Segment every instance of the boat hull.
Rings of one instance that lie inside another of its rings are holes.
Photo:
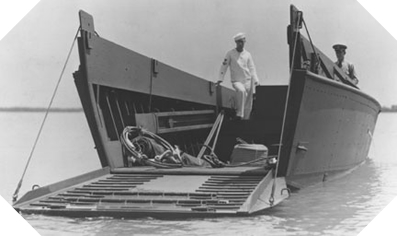
[[[289,184],[293,186],[300,187],[325,180],[332,175],[354,168],[366,160],[370,147],[372,136],[380,109],[379,103],[374,99],[361,91],[336,81],[327,79],[304,70],[296,70],[292,78],[285,132],[283,138],[283,144],[288,147],[281,157],[280,174],[286,177]]]

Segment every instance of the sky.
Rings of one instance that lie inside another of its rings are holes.
[[[47,107],[59,78],[79,25],[78,12],[81,9],[93,15],[95,28],[100,36],[132,50],[192,74],[216,82],[219,67],[226,52],[235,46],[232,37],[238,32],[245,32],[247,36],[246,49],[251,52],[256,65],[261,85],[288,84],[288,46],[286,40],[286,28],[289,22],[289,4],[293,4],[303,11],[305,21],[314,44],[334,61],[335,57],[332,47],[333,43],[344,43],[348,45],[346,59],[354,63],[360,81],[359,88],[386,106],[397,104],[397,83],[395,78],[397,74],[397,40],[362,6],[370,2],[363,0],[287,0],[283,1],[259,0],[203,0],[197,1],[175,0],[67,0],[40,0],[25,16],[0,41],[0,107],[24,106],[37,107]],[[79,64],[77,46],[75,44],[53,104],[54,107],[81,107],[74,83],[72,73],[77,70]]]

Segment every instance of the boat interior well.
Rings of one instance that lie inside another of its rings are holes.
[[[250,120],[235,120],[234,109],[205,104],[186,101],[163,97],[94,84],[92,88],[95,95],[95,102],[94,109],[98,116],[99,123],[103,128],[102,134],[107,143],[120,143],[119,150],[123,150],[121,155],[108,153],[104,159],[112,159],[112,161],[104,161],[104,167],[108,165],[112,168],[133,167],[129,158],[130,152],[126,151],[123,142],[123,133],[127,127],[141,128],[145,131],[165,140],[173,147],[178,147],[178,150],[192,157],[202,157],[209,154],[214,154],[223,163],[232,163],[233,152],[238,144],[255,145],[264,145],[262,146],[250,146],[255,149],[266,147],[266,156],[273,156],[277,154],[281,131],[287,90],[287,86],[257,86]],[[130,140],[137,136],[130,133],[125,138]],[[252,160],[252,155],[246,159],[242,158],[241,162]],[[154,158],[155,154],[149,158]]]

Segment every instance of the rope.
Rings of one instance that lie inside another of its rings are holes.
[[[59,86],[66,67],[70,57],[72,51],[76,40],[78,36],[78,33],[80,29],[80,26],[77,31],[66,59],[65,63],[62,70],[55,88],[48,106],[44,117],[37,135],[33,146],[31,151],[26,165],[21,178],[13,195],[13,200],[12,198],[13,205],[17,200],[19,191],[22,185],[23,179],[26,173],[27,169],[29,165],[35,149],[36,147],[42,131],[49,112],[49,110],[51,107],[56,94]]]
[[[175,148],[169,143],[165,140],[159,136],[144,129],[137,127],[131,126],[127,126],[123,131],[120,137],[121,144],[131,153],[131,155],[135,158],[141,163],[158,168],[179,168],[183,166],[183,163],[179,153],[179,149],[177,147]],[[135,139],[139,137],[146,137],[150,138],[154,140],[166,150],[165,152],[160,155],[154,156],[154,159],[150,159],[144,152],[149,150],[141,150],[145,148],[142,148]],[[175,161],[180,163],[170,163],[160,162],[165,157],[174,158],[174,162]],[[137,135],[131,139],[131,137],[134,132]]]
[[[280,138],[280,144],[278,150],[278,158],[275,171],[274,180],[272,187],[271,197],[270,197],[269,201],[271,206],[273,205],[274,199],[274,195],[276,184],[276,180],[278,173],[279,166],[281,153],[282,141],[283,136],[285,128],[286,115],[287,111],[289,95],[290,91],[292,75],[293,70],[294,66],[295,58],[296,47],[298,38],[298,34],[296,34],[293,50],[292,60],[289,77],[289,85],[287,91],[286,99],[286,103],[284,108],[283,123]],[[298,21],[296,22],[299,22],[301,18],[301,12],[299,12]],[[299,29],[297,24],[297,30]]]
[[[303,22],[305,26],[306,33],[308,34],[309,40],[311,44],[312,49],[315,54],[316,60],[318,64],[320,61],[317,54],[316,50],[313,44],[313,41],[312,40],[305,21],[303,18]]]
[[[226,164],[225,167],[239,167],[248,165],[253,164],[259,162],[261,162],[265,160],[269,160],[276,157],[275,154],[273,157],[273,155],[271,156],[263,157],[257,158],[257,159],[245,162],[242,162],[238,164]]]

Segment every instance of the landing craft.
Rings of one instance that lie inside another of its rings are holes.
[[[106,216],[130,218],[144,216],[164,217],[243,216],[261,213],[267,208],[274,207],[289,196],[289,188],[299,188],[323,181],[335,174],[350,170],[364,162],[367,156],[380,107],[376,100],[363,92],[324,54],[300,33],[305,23],[302,12],[291,5],[287,39],[290,50],[290,83],[284,86],[257,86],[252,116],[249,120],[234,120],[233,91],[130,50],[96,35],[92,16],[80,10],[80,35],[78,39],[80,66],[74,75],[76,85],[102,167],[98,170],[57,183],[30,191],[14,203],[14,208],[23,213],[54,215],[77,217]]]

